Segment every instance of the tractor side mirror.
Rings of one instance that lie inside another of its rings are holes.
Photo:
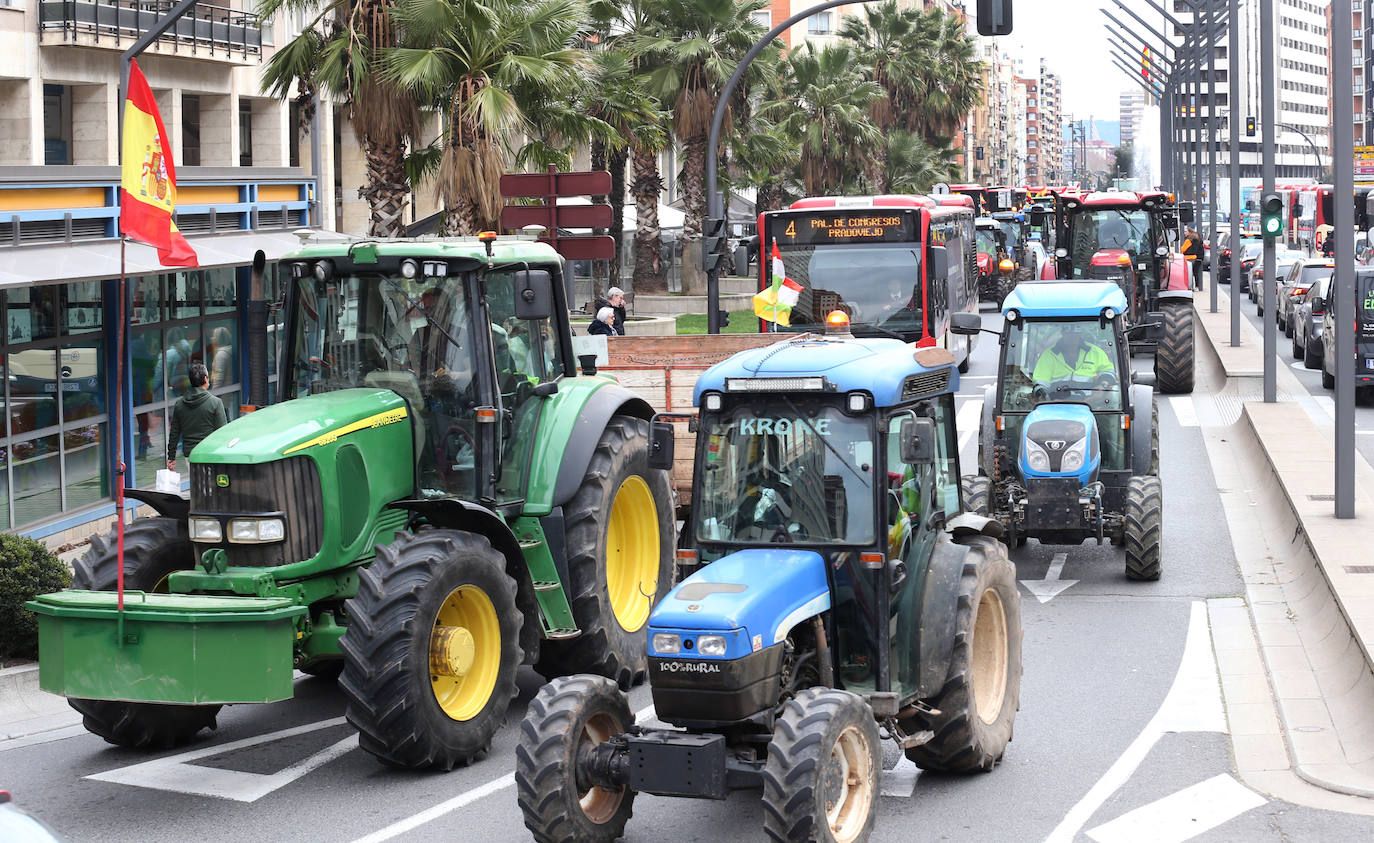
[[[650,428],[648,463],[651,469],[672,471],[674,459],[675,431],[671,422],[655,418],[651,421]]]
[[[941,246],[934,246],[930,248],[931,256],[931,269],[934,278],[943,279],[947,277],[948,263],[948,256],[947,247]]]
[[[970,336],[979,333],[981,329],[981,319],[977,314],[965,312],[959,312],[951,315],[950,329],[953,334]]]
[[[1165,246],[1158,246],[1155,251],[1155,255],[1159,257],[1168,257],[1170,250]]]
[[[549,318],[552,312],[552,284],[550,272],[544,270],[522,270],[516,277],[514,312],[515,317],[520,320],[540,320]]]
[[[1291,217],[1298,217],[1302,216],[1303,212],[1303,205],[1300,203],[1293,203],[1291,210]]]
[[[1189,224],[1193,222],[1194,218],[1194,209],[1191,203],[1180,203],[1177,214],[1179,220],[1184,224]]]
[[[936,426],[933,419],[925,418],[908,417],[903,420],[900,432],[900,455],[903,462],[915,466],[930,464],[934,461],[935,455]]]
[[[1042,226],[1045,222],[1046,212],[1042,206],[1033,206],[1027,213],[1027,217],[1030,225],[1036,227]]]

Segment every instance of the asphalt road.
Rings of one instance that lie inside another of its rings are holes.
[[[1121,550],[1106,546],[1050,547],[1031,542],[1013,555],[1021,581],[1041,581],[1056,575],[1063,590],[1044,603],[1023,586],[1024,678],[1014,740],[996,771],[972,776],[919,774],[889,750],[875,840],[1174,840],[1265,841],[1365,838],[1369,819],[1297,807],[1256,794],[1236,781],[1205,621],[1207,600],[1242,593],[1232,548],[1197,426],[1181,424],[1170,402],[1160,402],[1162,472],[1165,491],[1164,577],[1157,583],[1128,582]],[[147,755],[111,747],[76,727],[51,733],[41,745],[0,747],[0,786],[13,790],[17,802],[72,840],[151,841],[222,840],[527,841],[512,784],[516,728],[500,731],[488,759],[447,774],[401,772],[384,768],[356,746],[333,683],[301,677],[291,702],[225,708],[218,730],[190,748]],[[746,841],[763,839],[757,792],[741,792],[723,803],[638,796],[626,839],[632,841]],[[975,419],[983,388],[993,382],[997,342],[985,334],[959,392],[960,420]],[[526,670],[509,721],[517,724],[540,681]],[[650,693],[642,686],[630,694],[632,711],[649,709]],[[964,470],[973,471],[976,435],[966,435]],[[1180,671],[1201,680],[1170,695]],[[997,326],[1001,317],[985,312],[985,325]]]

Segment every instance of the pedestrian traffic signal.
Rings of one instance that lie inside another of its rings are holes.
[[[1282,234],[1283,226],[1283,199],[1278,193],[1268,193],[1263,196],[1261,202],[1261,232],[1265,238],[1277,238]]]
[[[1256,120],[1254,117],[1246,117],[1246,137],[1253,137],[1257,135]]]
[[[725,218],[705,218],[703,222],[702,251],[702,258],[703,270],[708,273],[716,272],[726,249],[725,224]]]

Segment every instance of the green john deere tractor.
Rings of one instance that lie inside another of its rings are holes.
[[[649,404],[605,377],[579,375],[574,365],[561,258],[546,245],[520,239],[311,243],[280,261],[289,276],[277,403],[244,416],[208,436],[190,455],[190,497],[128,490],[158,513],[126,527],[124,610],[117,607],[115,538],[97,538],[76,568],[73,590],[43,595],[29,605],[40,618],[40,685],[70,698],[90,731],[124,747],[165,747],[185,743],[214,722],[222,704],[285,700],[293,695],[293,670],[338,677],[362,747],[390,766],[450,769],[486,752],[516,690],[515,671],[523,661],[547,676],[591,672],[628,687],[647,670],[644,630],[654,601],[670,584],[676,533],[668,474],[648,467]]]

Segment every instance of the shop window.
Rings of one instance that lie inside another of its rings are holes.
[[[62,346],[59,354],[58,365],[63,421],[67,423],[91,418],[105,413],[105,392],[106,384],[104,358],[104,340],[100,339]]]
[[[206,357],[211,389],[216,390],[238,382],[237,322],[233,319],[224,319],[207,323],[207,334],[209,341],[206,347]]]
[[[134,325],[157,323],[164,318],[164,305],[163,282],[164,276],[158,274],[141,276],[130,279],[130,285],[132,296],[132,305],[130,311],[130,323]]]
[[[184,271],[174,273],[168,276],[169,292],[172,319],[198,318],[201,314],[201,302],[202,296],[201,273],[197,271]]]
[[[34,439],[17,442],[10,447],[12,502],[14,523],[23,524],[54,516],[62,512],[59,436],[54,434]]]
[[[18,436],[58,425],[57,374],[56,350],[51,348],[14,351],[8,357],[9,418],[10,435]]]
[[[101,330],[103,323],[103,299],[100,281],[89,281],[62,285],[64,302],[63,311],[63,332],[67,334],[77,334]]]
[[[63,461],[65,477],[66,508],[71,509],[91,505],[109,497],[111,493],[107,435],[108,425],[101,423],[66,430],[63,434]]]
[[[51,338],[57,335],[58,290],[56,286],[17,288],[9,292],[6,325],[6,338],[9,345]]]
[[[205,309],[206,314],[223,313],[232,313],[236,311],[236,297],[235,293],[236,271],[230,267],[224,267],[204,271]]]
[[[189,365],[194,362],[204,362],[202,346],[202,327],[196,324],[168,328],[165,337],[165,344],[155,377],[165,385],[167,398],[171,401],[181,397],[189,388]]]

